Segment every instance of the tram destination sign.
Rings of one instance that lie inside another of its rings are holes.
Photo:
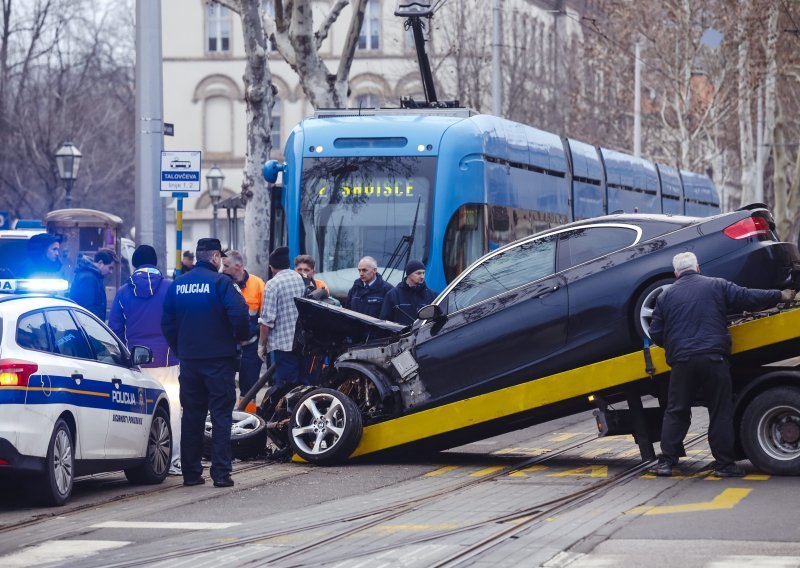
[[[161,171],[160,192],[162,197],[168,197],[175,193],[199,194],[201,190],[201,151],[161,151]]]

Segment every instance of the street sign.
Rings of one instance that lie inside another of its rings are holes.
[[[7,211],[0,211],[0,229],[10,229],[10,213]]]
[[[161,151],[161,174],[160,193],[162,197],[171,197],[173,193],[177,192],[193,194],[199,194],[201,190],[201,151]]]

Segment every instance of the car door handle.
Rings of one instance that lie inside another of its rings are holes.
[[[534,296],[533,295],[533,299],[536,299],[544,297],[556,291],[561,287],[557,285],[555,285],[540,293]]]
[[[118,388],[120,387],[122,383],[122,379],[118,378],[112,378],[111,382],[114,385]]]
[[[71,378],[76,381],[78,381],[83,380],[84,376],[80,373],[73,373],[72,375],[71,373]]]

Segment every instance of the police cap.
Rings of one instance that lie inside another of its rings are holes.
[[[206,251],[219,251],[222,257],[228,256],[223,252],[221,244],[219,239],[213,238],[203,238],[198,240],[196,250],[197,252]]]

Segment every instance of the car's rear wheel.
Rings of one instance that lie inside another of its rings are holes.
[[[73,436],[66,422],[60,418],[56,423],[49,443],[46,458],[45,472],[29,481],[28,492],[33,501],[43,506],[60,506],[66,503],[72,492],[74,481],[74,453]]]
[[[172,448],[172,432],[168,412],[162,407],[158,407],[154,414],[149,433],[145,461],[139,466],[125,470],[125,474],[130,483],[137,484],[159,484],[163,482],[169,471]]]
[[[299,401],[292,413],[289,441],[294,452],[308,462],[324,465],[339,463],[347,459],[356,448],[361,438],[362,430],[362,418],[357,406],[348,396],[337,390],[323,388],[312,391]]]
[[[655,308],[657,298],[674,283],[675,278],[663,278],[652,283],[643,290],[639,295],[634,305],[633,315],[634,321],[634,327],[639,339],[649,338],[649,331],[653,312]]]
[[[760,394],[749,403],[744,413],[740,428],[740,437],[743,449],[748,458],[761,472],[778,475],[796,475],[800,473],[800,389],[788,387],[781,387],[768,390]]]
[[[240,459],[247,459],[255,457],[265,451],[267,435],[266,421],[259,415],[242,411],[232,411],[231,439],[232,457]],[[206,419],[205,432],[203,446],[203,456],[210,459],[213,451],[212,428],[210,414]]]

